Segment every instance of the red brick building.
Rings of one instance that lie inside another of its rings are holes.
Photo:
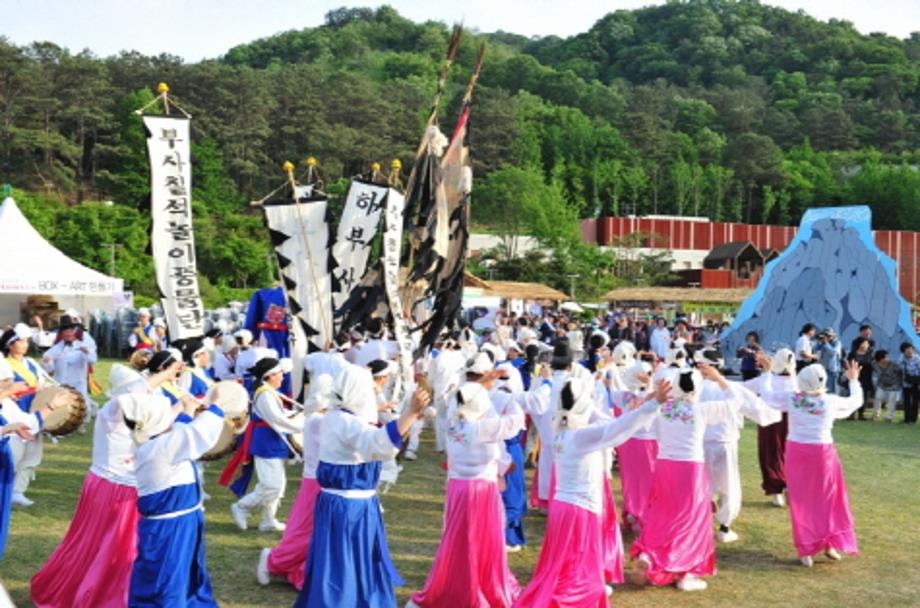
[[[691,283],[706,288],[753,287],[759,279],[760,272],[739,276],[735,271],[718,269],[703,269],[702,259],[717,246],[748,240],[768,257],[771,250],[782,251],[793,239],[797,227],[714,222],[699,218],[675,218],[658,216],[654,217],[606,217],[582,222],[582,234],[585,240],[604,246],[615,246],[631,234],[640,233],[650,235],[637,245],[646,248],[672,250],[680,263],[674,268],[687,276],[699,276]],[[920,250],[920,233],[901,231],[874,231],[876,245],[895,260],[898,270],[899,289],[902,296],[911,303],[916,302],[920,293],[920,266],[917,261]]]

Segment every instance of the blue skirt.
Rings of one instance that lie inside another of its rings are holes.
[[[199,510],[173,519],[157,520],[142,518],[138,526],[138,554],[132,570],[128,603],[130,607],[210,608],[219,606],[213,596],[205,561],[204,516],[203,511]]]
[[[394,585],[403,585],[402,581],[391,560],[379,502],[376,496],[365,499],[346,498],[327,492],[320,492],[316,501],[314,515],[314,531],[306,563],[306,582],[295,603],[295,608],[394,608],[396,604]]]
[[[15,475],[15,467],[11,449],[8,438],[4,438],[0,443],[0,561],[4,557],[8,534],[11,512],[11,500]]]
[[[517,437],[515,439],[506,441],[506,448],[514,464],[514,470],[505,475],[506,488],[501,494],[506,516],[505,540],[507,545],[516,546],[525,544],[523,520],[527,510],[527,496],[525,482],[524,454],[520,442]]]

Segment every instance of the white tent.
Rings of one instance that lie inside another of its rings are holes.
[[[95,309],[111,311],[115,306],[116,298],[120,298],[123,291],[123,279],[113,278],[89,268],[73,260],[53,246],[36,231],[22,213],[12,198],[7,197],[0,206],[0,323],[11,323],[19,320],[19,305],[30,295],[47,295],[54,296],[61,309],[74,308],[85,314]]]

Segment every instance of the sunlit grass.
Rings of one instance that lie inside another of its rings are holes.
[[[834,565],[820,558],[812,571],[798,565],[792,545],[787,511],[767,505],[759,489],[755,434],[750,426],[744,430],[740,453],[745,497],[743,510],[736,527],[742,541],[719,550],[718,575],[710,579],[709,591],[686,595],[672,589],[642,589],[630,586],[618,588],[610,604],[614,606],[651,607],[673,602],[681,606],[800,606],[819,607],[920,605],[920,526],[917,522],[920,500],[917,490],[920,473],[920,428],[881,422],[840,422],[835,430],[856,522],[861,555]],[[18,606],[28,606],[28,580],[50,554],[65,531],[90,460],[91,436],[73,435],[57,445],[46,444],[45,460],[29,493],[37,504],[29,510],[15,509],[6,560],[0,564],[0,575]],[[390,545],[396,565],[408,584],[398,591],[401,604],[423,583],[440,538],[444,482],[439,456],[434,454],[430,432],[425,432],[419,461],[406,463],[397,485],[383,499]],[[262,607],[291,605],[296,595],[292,588],[279,582],[262,589],[255,580],[255,565],[261,548],[272,546],[281,535],[237,530],[229,517],[230,494],[215,483],[221,464],[206,468],[207,487],[213,498],[206,504],[208,560],[216,596],[223,607]],[[510,558],[512,569],[522,584],[529,580],[545,525],[545,517],[533,513],[527,516],[528,548]],[[296,495],[300,467],[290,466],[288,490],[281,511],[284,515]],[[80,568],[77,556],[73,567]]]

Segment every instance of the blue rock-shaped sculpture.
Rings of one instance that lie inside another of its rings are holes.
[[[807,211],[793,240],[781,255],[768,265],[755,291],[742,305],[735,321],[722,335],[721,346],[726,357],[732,357],[749,331],[756,331],[761,336],[761,344],[769,350],[793,345],[803,324],[814,323],[819,329],[832,328],[836,330],[845,349],[849,348],[861,325],[867,324],[872,327],[876,348],[888,350],[894,359],[898,359],[900,345],[906,341],[918,345],[918,337],[912,326],[910,305],[899,295],[895,262],[876,246],[871,231],[871,210],[866,206],[833,208],[820,208]]]

